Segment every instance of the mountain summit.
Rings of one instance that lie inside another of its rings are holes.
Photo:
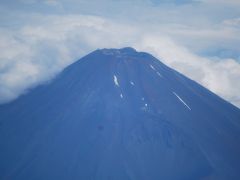
[[[130,47],[121,49],[103,49],[94,51],[66,68],[50,83],[36,87],[13,102],[0,106],[0,179],[13,180],[140,180],[182,180],[215,179],[219,180],[240,179],[240,110],[203,87],[179,73],[165,65],[148,53],[138,52]]]

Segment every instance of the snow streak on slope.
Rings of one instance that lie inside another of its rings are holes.
[[[151,64],[150,67],[154,70],[156,70]]]
[[[114,77],[114,82],[116,86],[119,86],[118,80],[115,74]]]
[[[182,99],[182,97],[181,99],[179,95],[177,95],[174,91],[173,94],[186,106],[190,111],[191,109]]]
[[[120,97],[123,98],[123,94],[121,92]]]
[[[163,77],[161,73],[156,70],[154,66],[150,64],[150,68],[154,70],[156,72],[159,77]]]
[[[157,75],[161,77],[163,76],[158,72],[157,71]]]

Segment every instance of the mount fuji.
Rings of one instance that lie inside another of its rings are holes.
[[[0,179],[7,180],[196,180],[201,179],[208,180],[240,180],[240,110],[192,80],[165,65],[148,53],[138,52],[132,48],[123,48],[121,49],[99,49],[89,54],[67,67],[52,81],[34,88],[10,103],[0,105]]]

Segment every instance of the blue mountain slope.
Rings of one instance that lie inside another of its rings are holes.
[[[0,106],[0,179],[13,180],[113,180],[162,180],[233,179],[240,179],[240,110],[191,80],[163,64],[151,55],[141,52],[137,52],[131,48],[109,49],[96,50],[68,67],[51,82],[33,89],[13,102]]]

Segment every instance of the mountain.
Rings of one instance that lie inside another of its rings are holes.
[[[13,102],[0,106],[0,179],[9,180],[161,180],[191,180],[204,179],[231,180],[240,179],[240,110],[190,79],[165,65],[148,53],[137,51],[131,48],[121,49],[101,49],[93,52],[67,67],[56,78],[50,82],[32,89]]]

